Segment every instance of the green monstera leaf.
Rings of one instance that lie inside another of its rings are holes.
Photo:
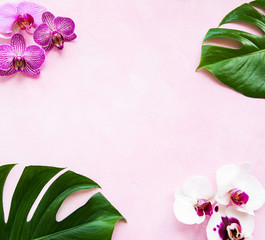
[[[246,32],[233,29],[218,28],[214,28],[209,30],[205,37],[203,42],[210,39],[223,37],[233,39],[238,41],[243,45],[237,49],[204,44],[202,48],[201,60],[198,68],[204,68],[208,70],[222,82],[237,91],[247,96],[257,98],[265,98],[265,36],[259,36]],[[265,16],[258,10],[254,7],[265,9],[265,0],[256,0],[248,4],[244,4],[235,9],[227,15],[224,18],[220,24],[220,26],[224,24],[238,21],[253,24],[265,32]]]
[[[59,168],[42,166],[29,166],[25,168],[19,180],[12,198],[10,210],[7,222],[4,221],[3,200],[3,188],[7,177],[14,165],[5,165],[0,167],[0,240],[7,240],[63,240],[110,240],[112,236],[113,230],[115,225],[120,219],[124,219],[120,213],[111,205],[101,193],[97,193],[90,198],[87,203],[78,209],[61,221],[56,221],[56,213],[67,196],[76,191],[82,189],[88,189],[99,188],[99,185],[88,178],[70,171],[67,171],[59,176],[50,186],[39,203],[31,219],[27,222],[27,217],[32,206],[41,191],[48,182],[63,169]]]

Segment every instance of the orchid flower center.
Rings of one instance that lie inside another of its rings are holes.
[[[211,202],[203,200],[198,200],[196,205],[194,206],[195,210],[196,211],[198,216],[203,216],[204,214],[210,216],[211,216],[213,212],[213,208]]]
[[[26,66],[26,62],[24,58],[20,56],[17,56],[13,58],[13,65],[16,70],[20,71],[24,70],[24,69]]]
[[[218,224],[217,227],[218,228],[219,228],[218,232],[221,239],[224,240],[243,240],[245,239],[242,233],[242,228],[238,219],[234,218],[222,217],[222,221],[219,226]],[[214,232],[216,230],[215,228]]]
[[[56,31],[53,31],[52,34],[52,42],[57,48],[61,50],[63,49],[64,39],[62,35]]]
[[[227,229],[227,233],[230,239],[233,240],[239,240],[243,239],[241,237],[241,230],[242,230],[240,225],[236,223],[232,223],[231,225],[227,226],[226,231]]]
[[[25,13],[27,14],[22,14],[24,13],[20,14],[17,18],[17,22],[20,27],[22,30],[29,29],[31,28],[34,22],[34,18],[29,14]]]
[[[249,196],[244,192],[238,189],[234,189],[230,191],[231,197],[232,202],[236,205],[239,206],[243,206],[248,202],[249,198]]]

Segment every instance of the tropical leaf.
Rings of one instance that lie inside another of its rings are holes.
[[[39,203],[30,221],[27,221],[28,214],[33,204],[43,188],[51,179],[63,169],[59,168],[42,166],[29,166],[25,168],[20,178],[13,195],[9,215],[6,223],[4,219],[3,202],[3,189],[7,176],[14,166],[13,164],[0,166],[0,239],[3,240],[79,240],[110,240],[115,225],[119,220],[124,219],[120,213],[113,207],[101,193],[97,193],[90,198],[87,203],[78,209],[61,221],[56,221],[56,215],[58,210],[66,197],[77,190],[99,188],[99,185],[87,177],[77,174],[71,171],[67,171],[59,176],[50,186]]]
[[[265,98],[265,36],[259,36],[246,32],[233,29],[218,28],[214,28],[209,30],[204,39],[203,43],[207,40],[215,38],[228,38],[236,40],[240,42],[242,46],[238,49],[234,49],[227,47],[223,47],[203,44],[202,49],[201,60],[197,69],[204,68],[208,70],[220,80],[220,81],[246,96],[258,98]],[[254,6],[265,10],[265,0],[257,0],[248,4],[244,4],[235,9],[225,16],[220,25],[233,22],[244,22],[252,24],[261,29],[264,34],[265,30],[265,16],[258,10]]]

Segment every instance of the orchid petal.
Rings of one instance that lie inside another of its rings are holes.
[[[265,191],[262,185],[261,184],[254,176],[250,175],[244,175],[240,177],[235,181],[235,183],[236,187],[241,190],[248,194],[249,198],[249,199],[245,207],[241,208],[243,209],[246,208],[246,210],[257,210],[263,206],[265,202]]]
[[[0,31],[0,38],[5,39],[10,39],[12,37],[13,33],[1,33]]]
[[[47,46],[41,47],[46,51],[50,51],[48,50],[52,49],[53,45],[54,46],[51,40],[50,42]]]
[[[219,195],[219,193],[217,193],[216,198],[216,200],[219,204],[224,205],[229,205],[231,198],[230,194],[227,193],[223,195]]]
[[[30,65],[28,64],[27,64],[25,69],[22,71],[26,74],[32,76],[36,76],[40,74],[40,70],[38,69],[32,69]]]
[[[217,177],[217,185],[218,191],[220,195],[223,195],[230,191],[230,190],[234,188],[234,183],[233,185],[234,180],[239,173],[240,175],[240,169],[237,165],[233,164],[229,164],[224,166],[218,170],[216,175]]]
[[[27,64],[30,65],[31,69],[35,70],[41,67],[45,60],[45,54],[44,50],[39,47],[35,45],[32,45],[27,47],[23,55],[24,58]]]
[[[21,28],[18,23],[17,21],[16,21],[13,26],[12,28],[12,32],[11,36],[15,34],[20,32]]]
[[[12,62],[15,55],[11,46],[9,45],[4,44],[0,45],[0,69],[3,70],[7,70],[12,66]]]
[[[71,41],[77,38],[77,35],[74,33],[70,35],[63,35],[64,41]]]
[[[253,216],[255,215],[254,211],[250,208],[247,206],[249,205],[247,205],[243,207],[235,205],[234,204],[234,208],[238,211],[241,212],[246,213]]]
[[[45,7],[32,2],[23,2],[19,3],[19,4],[17,8],[18,14],[29,14],[33,17],[34,21],[34,26],[37,26],[41,24],[42,22],[42,15],[46,10],[46,8]]]
[[[240,222],[242,228],[245,236],[248,237],[250,237],[254,231],[254,217],[248,214],[236,211],[236,209],[232,207],[227,207],[225,210],[226,216],[231,217],[237,218]]]
[[[254,211],[260,208],[264,205],[265,201],[265,191],[263,187],[260,183],[254,176],[250,175],[252,168],[252,164],[248,162],[237,166],[233,164],[227,165],[223,167],[217,171],[217,180],[218,194],[216,199],[219,203],[228,205],[229,204],[227,196],[231,196],[231,191],[237,190],[243,192],[249,198],[245,204],[238,206],[234,206],[238,211],[247,213],[254,216]]]
[[[243,236],[245,240],[251,240],[252,238],[252,234],[254,230],[254,220],[253,216],[243,213],[236,211],[234,207],[225,207],[219,206],[219,210],[216,212],[214,212],[209,221],[207,227],[206,231],[207,233],[207,239],[210,240],[220,240],[220,239],[224,240],[219,234],[218,229],[219,231],[218,226],[220,227],[220,225],[222,221],[222,217],[234,218],[238,220],[242,229],[242,236]]]
[[[174,210],[175,215],[178,220],[183,223],[188,224],[198,224],[202,223],[205,219],[205,215],[201,216],[198,215],[194,208],[194,204],[195,204],[191,199],[187,197],[179,190],[180,191],[177,191],[175,195]]]
[[[5,33],[10,33],[12,32],[12,28],[15,22],[16,22],[17,16],[17,9],[15,5],[10,3],[9,3],[2,5],[0,8],[0,32]]]
[[[9,76],[16,73],[17,71],[12,67],[14,66],[11,67],[7,70],[1,70],[0,68],[0,76]]]
[[[42,16],[42,22],[48,25],[51,30],[55,30],[55,27],[54,22],[55,16],[50,12],[44,12]]]
[[[208,240],[220,240],[220,237],[218,232],[218,228],[216,226],[220,224],[221,220],[221,218],[220,209],[218,212],[214,212],[209,221],[206,229],[207,237]]]
[[[42,46],[46,46],[51,42],[52,38],[52,34],[48,25],[44,23],[40,25],[39,25],[34,33],[33,37],[35,42],[40,45]]]
[[[25,29],[27,33],[28,32],[30,34],[34,34],[34,33],[36,29],[34,27],[30,27],[32,28]]]
[[[11,41],[11,45],[13,48],[14,53],[18,56],[21,56],[24,52],[26,47],[26,43],[24,37],[20,34],[16,34],[12,36]]]
[[[75,24],[73,20],[69,18],[60,17],[56,17],[54,20],[55,27],[58,32],[64,35],[70,35],[74,32],[75,26]]]
[[[211,183],[206,177],[202,176],[198,176],[194,177],[185,182],[183,186],[183,193],[187,196],[193,199],[199,199],[208,200],[213,197],[213,192]]]

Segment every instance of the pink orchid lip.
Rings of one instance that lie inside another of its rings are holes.
[[[27,14],[22,14],[18,15],[17,20],[18,25],[20,26],[22,30],[29,29],[31,28],[34,22],[34,18],[29,14],[25,13]]]
[[[199,199],[201,200],[198,200],[196,205],[194,206],[195,210],[196,211],[198,216],[203,216],[204,214],[210,216],[213,214],[213,208],[211,202],[203,200]]]
[[[16,70],[20,71],[24,70],[26,66],[26,62],[24,58],[20,56],[17,56],[13,58],[13,65]]]
[[[63,48],[64,43],[64,39],[62,35],[56,31],[53,31],[52,34],[52,43],[60,50],[64,49]]]
[[[230,191],[231,197],[232,202],[236,205],[238,206],[242,206],[246,205],[249,199],[249,198],[248,194],[247,194],[241,190],[234,188],[236,189],[234,189]]]
[[[234,240],[238,240],[242,239],[241,236],[242,229],[240,225],[236,223],[232,223],[231,225],[227,226],[227,228],[226,228],[229,238]]]
[[[222,240],[242,240],[246,239],[242,236],[242,228],[238,219],[235,218],[221,217],[222,221],[221,221],[220,225],[217,225],[219,235]],[[216,231],[216,228],[214,228],[214,231]]]

